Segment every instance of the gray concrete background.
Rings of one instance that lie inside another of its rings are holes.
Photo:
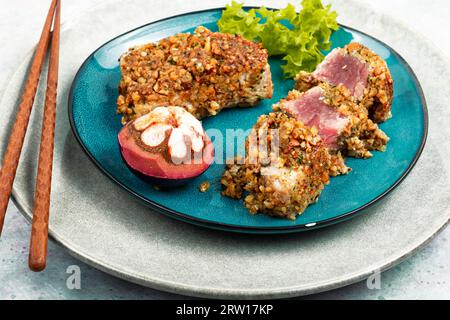
[[[43,273],[33,273],[29,271],[27,265],[30,226],[11,202],[4,230],[0,243],[0,299],[163,299],[186,298],[138,286],[112,277],[82,263],[73,258],[60,247],[51,241],[49,245],[49,265]],[[450,299],[450,227],[449,226],[424,249],[408,260],[381,275],[381,289],[369,290],[365,281],[347,287],[324,293],[307,297],[307,299]],[[0,14],[0,42],[2,46],[0,53],[0,97],[9,77],[33,45],[37,42],[50,0],[18,0],[12,1],[0,0],[2,7]],[[450,39],[447,32],[450,26],[450,0],[359,0],[378,9],[394,16],[424,34],[445,52],[450,52]],[[79,0],[63,2],[63,21],[101,1]],[[68,275],[65,270],[72,265],[77,265],[81,268],[82,280],[80,290],[69,290],[66,285]]]

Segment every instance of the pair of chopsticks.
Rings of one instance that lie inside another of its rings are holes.
[[[36,181],[29,259],[29,268],[34,271],[42,271],[46,265],[51,184],[56,110],[57,85],[58,79],[60,26],[61,0],[52,0],[51,4],[26,82],[6,151],[2,164],[0,175],[0,236],[2,231],[7,208],[28,125],[43,64],[50,44],[50,53],[43,121],[39,155],[38,171]],[[53,31],[51,30],[53,22]]]

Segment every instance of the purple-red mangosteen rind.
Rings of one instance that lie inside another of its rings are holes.
[[[134,129],[131,126],[132,122],[123,127],[118,136],[119,143],[122,156],[128,166],[141,177],[145,177],[147,181],[159,186],[166,187],[174,187],[183,185],[188,183],[205,172],[209,167],[213,161],[214,157],[214,148],[210,139],[205,135],[205,146],[202,152],[203,156],[201,163],[189,163],[175,164],[169,160],[163,154],[156,152],[150,152],[141,147],[136,141],[136,137],[132,134]]]

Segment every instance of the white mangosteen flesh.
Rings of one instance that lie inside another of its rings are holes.
[[[141,132],[141,141],[150,147],[156,147],[160,145],[168,138],[168,147],[170,156],[176,159],[184,159],[188,154],[189,149],[197,153],[202,151],[205,145],[204,140],[205,134],[201,122],[183,108],[176,106],[169,106],[167,107],[158,107],[154,109],[149,113],[134,120],[133,125],[136,130]]]

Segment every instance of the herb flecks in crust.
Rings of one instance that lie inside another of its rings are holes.
[[[252,214],[263,212],[273,216],[292,219],[303,212],[309,205],[316,202],[325,184],[329,183],[330,169],[333,165],[332,160],[315,129],[308,128],[298,121],[282,112],[274,112],[267,115],[261,115],[246,141],[246,155],[244,159],[236,159],[235,163],[228,165],[222,177],[223,195],[237,199],[244,197],[244,204]],[[264,148],[260,149],[261,141],[257,141],[262,131],[267,140],[263,141]],[[274,140],[278,141],[278,148],[272,148]]]

